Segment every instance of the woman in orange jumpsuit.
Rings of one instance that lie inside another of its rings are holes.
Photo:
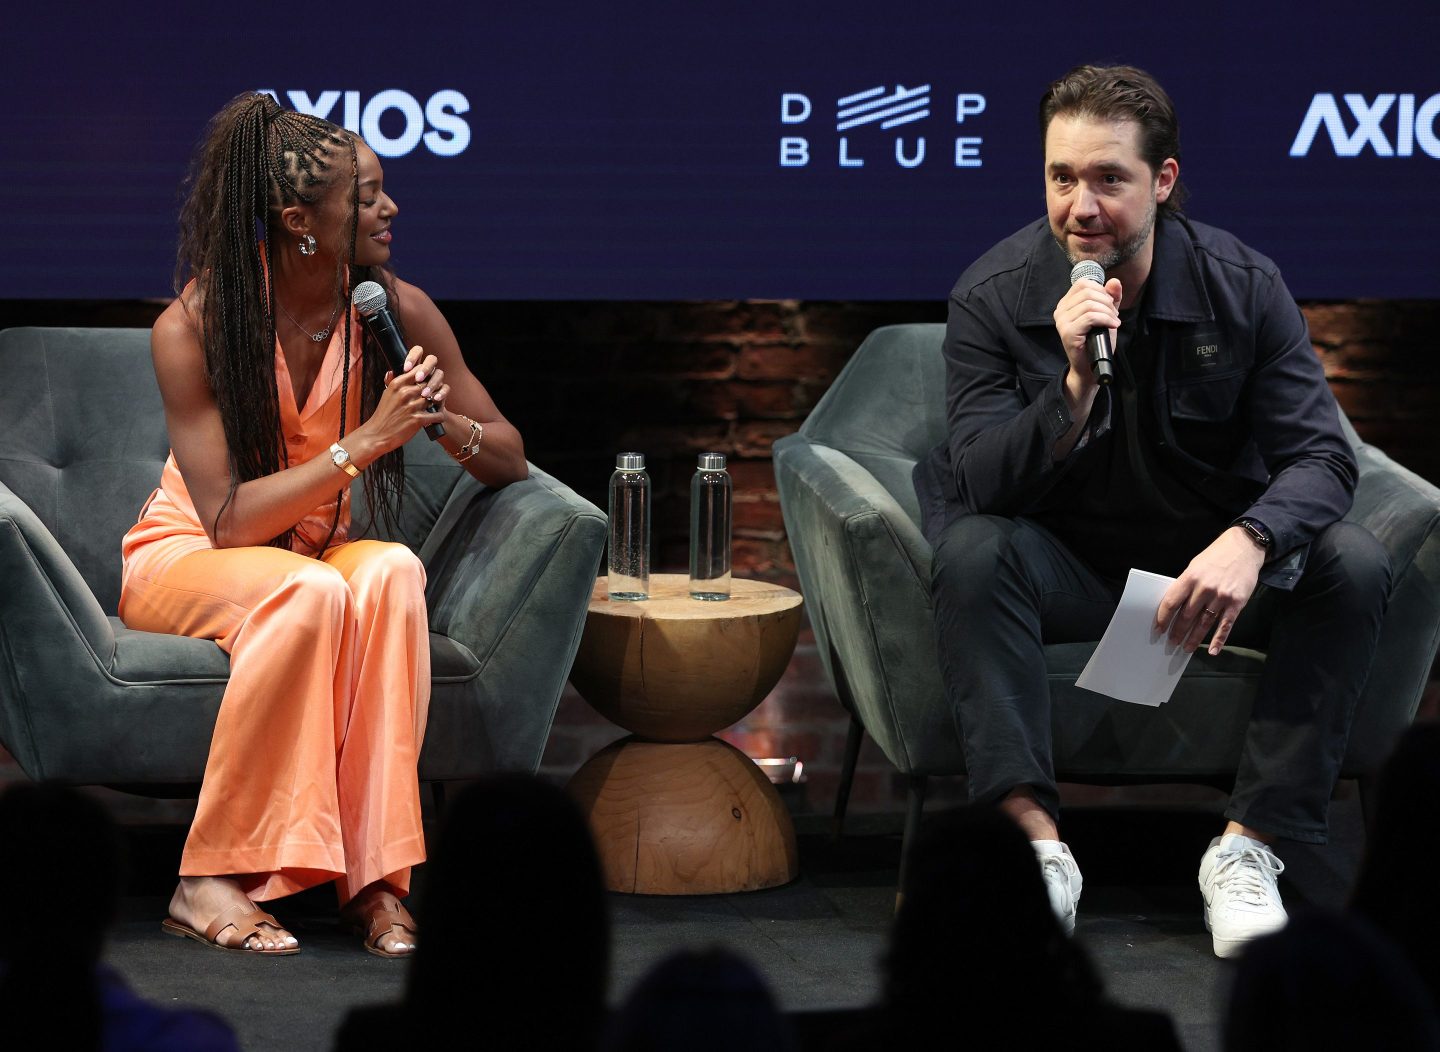
[[[406,956],[415,949],[416,926],[403,905],[412,866],[425,858],[416,772],[431,686],[423,567],[405,545],[349,539],[349,483],[360,474],[371,507],[393,517],[403,479],[402,445],[425,423],[444,423],[443,445],[475,478],[495,487],[526,477],[523,443],[465,364],[452,330],[424,291],[394,278],[387,267],[397,206],[384,191],[380,161],[362,139],[327,121],[281,109],[270,95],[238,96],[214,118],[195,159],[182,216],[178,276],[190,279],[153,327],[152,352],[173,446],[159,485],[126,538],[120,616],[131,628],[213,639],[232,657],[230,674],[165,930],[220,947],[267,955],[299,952],[295,936],[255,904],[335,880],[344,918],[360,931],[367,949],[382,956]],[[350,290],[366,279],[382,283],[412,347],[403,373],[394,375],[350,308]]]

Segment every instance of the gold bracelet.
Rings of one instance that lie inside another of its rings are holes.
[[[484,430],[480,423],[462,414],[462,418],[470,424],[470,433],[466,441],[454,455],[458,463],[463,463],[472,457],[478,452],[480,443],[483,438]]]

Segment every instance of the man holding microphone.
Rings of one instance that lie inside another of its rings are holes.
[[[1273,263],[1221,230],[1189,221],[1181,212],[1178,124],[1170,98],[1151,76],[1133,67],[1080,66],[1051,85],[1040,104],[1047,216],[999,243],[965,272],[951,293],[946,337],[948,437],[916,468],[915,482],[934,555],[932,588],[943,679],[964,735],[972,801],[997,803],[1031,836],[1057,916],[1072,930],[1082,884],[1076,862],[1060,839],[1043,644],[1100,638],[1132,567],[1177,578],[1157,610],[1156,627],[1188,650],[1242,642],[1269,652],[1223,829],[1202,856],[1199,879],[1216,954],[1226,956],[1286,921],[1275,880],[1284,867],[1270,846],[1277,838],[1324,843],[1329,801],[1388,595],[1390,572],[1385,552],[1364,528],[1340,521],[1350,506],[1357,470],[1302,316]]]

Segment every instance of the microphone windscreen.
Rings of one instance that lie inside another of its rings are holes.
[[[1100,264],[1092,260],[1083,260],[1074,265],[1070,273],[1070,280],[1072,285],[1079,281],[1088,279],[1102,285],[1105,283],[1105,273]],[[360,311],[364,312],[364,308],[360,307]]]
[[[388,298],[384,289],[379,283],[372,280],[367,280],[357,285],[352,294],[352,303],[356,310],[364,317],[368,317],[387,306]]]

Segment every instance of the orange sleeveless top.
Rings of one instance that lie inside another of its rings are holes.
[[[329,340],[321,367],[304,405],[297,405],[286,360],[277,336],[274,359],[281,426],[289,465],[296,465],[327,453],[339,435],[344,327],[342,318]],[[172,558],[211,546],[172,452],[164,465],[160,485],[143,506],[139,519],[122,540],[122,558],[127,566],[148,546],[167,540],[162,558]],[[315,557],[328,536],[337,503],[332,499],[312,510],[296,524],[291,550]],[[351,308],[350,380],[347,433],[359,424],[362,322]],[[347,540],[350,520],[349,477],[337,471],[336,489],[342,503],[339,522],[331,542],[332,546]]]

